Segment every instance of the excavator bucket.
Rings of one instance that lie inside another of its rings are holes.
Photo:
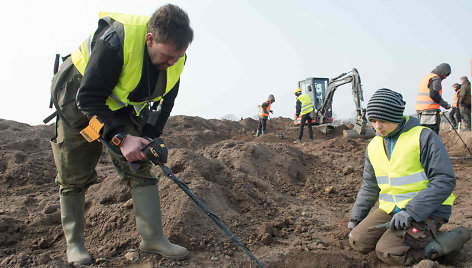
[[[374,129],[366,127],[363,128],[357,125],[351,130],[344,130],[343,132],[343,136],[344,136],[351,139],[359,138],[368,139],[372,138],[375,136],[375,132]]]

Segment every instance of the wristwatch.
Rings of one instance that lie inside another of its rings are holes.
[[[127,135],[127,132],[121,132],[117,134],[111,139],[111,143],[114,145],[119,147],[124,141]]]

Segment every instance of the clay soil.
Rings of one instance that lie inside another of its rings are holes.
[[[267,267],[378,267],[374,253],[360,255],[350,249],[347,238],[349,231],[346,227],[352,206],[361,183],[365,151],[368,140],[345,138],[342,131],[353,125],[340,125],[329,135],[322,134],[320,125],[315,128],[315,141],[308,142],[306,132],[302,144],[294,144],[297,128],[288,129],[284,139],[277,137],[290,125],[290,118],[273,118],[268,123],[268,134],[257,138],[253,136],[258,122],[249,118],[238,121],[204,119],[199,117],[173,116],[168,121],[163,138],[169,149],[169,166],[175,174],[240,240]],[[130,193],[126,187],[122,186],[108,156],[105,152],[97,167],[100,182],[91,186],[86,195],[86,219],[85,235],[86,245],[94,259],[93,267],[258,267],[240,247],[231,242],[222,230],[172,181],[164,176],[159,168],[155,166],[155,173],[160,175],[159,184],[164,230],[170,240],[190,249],[189,257],[182,261],[164,259],[160,255],[140,252],[138,248],[140,238],[136,228]],[[0,267],[67,267],[65,251],[66,245],[60,221],[58,188],[54,181],[56,172],[49,140],[54,134],[54,125],[32,126],[18,122],[0,119]],[[446,128],[441,130],[441,136],[452,159],[457,180],[455,192],[456,200],[450,222],[441,228],[446,231],[460,224],[472,229],[472,160],[463,158],[469,154],[464,145],[455,133]],[[468,242],[460,253],[439,260],[439,265],[446,267],[472,267],[472,243]],[[472,145],[470,134],[464,133],[463,138],[471,149]],[[130,252],[135,254],[136,260],[126,258]]]

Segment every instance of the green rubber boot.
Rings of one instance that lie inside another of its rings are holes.
[[[256,137],[259,137],[261,135],[261,131],[259,130],[257,130],[256,133]]]
[[[443,256],[450,253],[461,249],[466,242],[471,238],[471,233],[466,227],[462,226],[458,226],[450,231],[438,233],[437,237],[428,244],[425,248],[425,253],[427,258],[433,259],[437,257]]]
[[[158,189],[156,185],[148,186],[131,189],[134,210],[136,218],[137,229],[142,237],[142,241],[140,243],[140,249],[146,252],[156,252],[167,258],[178,259],[182,259],[186,258],[189,252],[186,248],[172,243],[167,239],[163,232],[161,217],[160,202]]]
[[[67,196],[60,196],[61,218],[62,225],[67,243],[67,259],[69,264],[80,265],[88,265],[92,264],[91,257],[84,244],[85,204],[85,197],[84,193],[79,195]]]
[[[262,131],[262,135],[264,135],[268,133],[266,131]]]

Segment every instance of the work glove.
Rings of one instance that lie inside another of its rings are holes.
[[[270,110],[270,113],[273,114],[273,110]]]
[[[402,210],[401,211],[395,214],[392,218],[390,224],[390,230],[393,231],[396,229],[398,230],[402,230],[405,229],[409,227],[412,220],[412,218],[406,211]]]
[[[347,227],[352,230],[358,225],[358,222],[354,220],[350,220],[352,221],[349,221]]]

